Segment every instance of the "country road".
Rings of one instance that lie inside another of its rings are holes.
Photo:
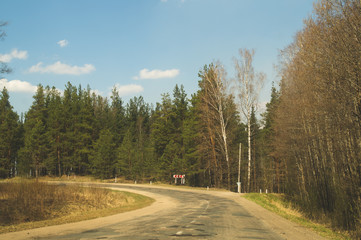
[[[0,239],[128,239],[132,240],[181,239],[323,239],[314,233],[265,210],[257,205],[242,198],[237,194],[229,192],[171,188],[166,188],[148,185],[103,184],[100,186],[139,193],[155,198],[157,201],[149,207],[108,217],[74,223],[0,235]]]

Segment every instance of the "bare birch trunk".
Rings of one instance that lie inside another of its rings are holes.
[[[251,171],[251,127],[250,118],[250,114],[248,115],[247,116],[248,125],[247,123],[248,131],[248,169],[247,174],[248,172],[247,179],[248,179],[247,184],[247,192],[250,192],[250,187]]]
[[[251,136],[251,111],[252,107],[257,107],[257,103],[258,95],[263,83],[265,76],[263,73],[255,74],[252,64],[254,52],[254,50],[240,49],[239,53],[241,58],[240,60],[235,59],[236,77],[236,88],[239,92],[237,94],[239,101],[240,105],[240,109],[247,121],[248,135],[248,156],[247,191],[250,192],[251,168],[252,155]]]

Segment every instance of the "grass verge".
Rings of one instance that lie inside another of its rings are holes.
[[[154,202],[154,199],[137,194],[92,187],[84,187],[73,185],[57,185],[40,182],[25,180],[21,180],[13,182],[0,182],[0,233],[10,232],[74,222],[102,217],[137,209],[147,206]]]
[[[340,240],[346,240],[351,239],[344,233],[332,231],[330,227],[322,224],[316,223],[306,218],[302,213],[292,206],[292,204],[287,200],[283,194],[267,194],[251,193],[247,193],[243,197],[256,203],[264,208],[281,216],[291,221],[313,230],[323,237],[331,239]]]

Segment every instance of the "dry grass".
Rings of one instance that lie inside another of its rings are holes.
[[[250,200],[271,211],[291,221],[313,230],[322,236],[329,239],[342,240],[346,240],[350,238],[346,232],[340,232],[332,231],[331,227],[327,224],[323,224],[314,222],[303,215],[301,211],[288,200],[285,195],[281,194],[267,194],[249,193],[242,196],[249,200]]]
[[[110,215],[143,207],[151,204],[153,200],[149,198],[135,194],[91,187],[83,187],[75,185],[62,185],[48,184],[44,182],[39,182],[27,180],[22,180],[13,182],[0,182],[0,233],[58,224],[72,222]]]

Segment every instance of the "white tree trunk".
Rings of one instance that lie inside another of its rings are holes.
[[[248,178],[247,187],[247,191],[250,192],[250,185],[251,169],[251,127],[250,118],[250,114],[247,116],[248,120]]]

